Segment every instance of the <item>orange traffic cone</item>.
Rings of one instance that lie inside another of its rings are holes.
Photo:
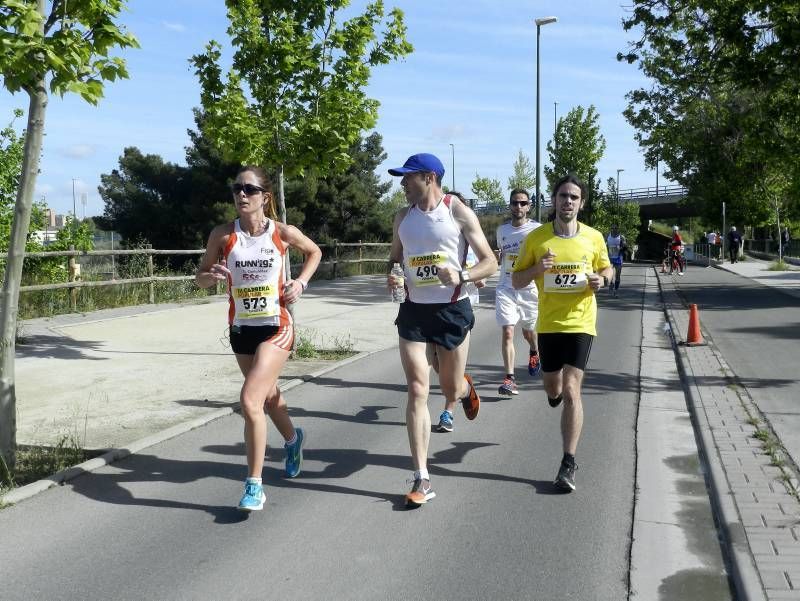
[[[689,325],[686,340],[686,345],[700,345],[705,343],[701,333],[698,308],[696,304],[690,304]]]

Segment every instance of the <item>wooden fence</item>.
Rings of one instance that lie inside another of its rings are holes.
[[[82,251],[78,250],[33,252],[24,254],[26,258],[67,258],[67,271],[68,281],[64,282],[20,286],[20,293],[26,292],[65,289],[69,290],[72,309],[76,310],[78,289],[92,287],[115,286],[131,284],[147,284],[149,288],[149,303],[155,303],[155,284],[159,282],[194,280],[195,275],[155,275],[154,256],[178,256],[182,255],[201,256],[206,250],[163,250],[148,248],[126,250],[119,249],[111,250],[98,250]],[[362,274],[362,265],[372,263],[387,264],[389,243],[344,243],[320,244],[324,254],[330,254],[330,258],[321,262],[320,266],[330,266],[332,270],[332,280],[341,275],[341,265],[358,264],[358,273]],[[129,278],[113,278],[106,280],[80,280],[79,257],[109,257],[143,255],[147,257],[147,275],[143,277]],[[365,257],[365,250],[386,248],[386,256],[377,258]],[[358,258],[351,259],[341,256],[343,248],[357,250]],[[8,255],[0,255],[4,261]]]

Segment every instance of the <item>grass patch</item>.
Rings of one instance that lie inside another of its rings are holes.
[[[327,337],[318,334],[316,330],[310,329],[297,329],[295,348],[293,355],[295,359],[306,360],[329,360],[336,361],[355,355],[353,339],[348,335],[344,337],[337,336]]]
[[[0,456],[0,495],[14,488],[22,486],[50,476],[58,472],[83,462],[99,454],[99,451],[88,451],[82,448],[76,437],[70,434],[62,436],[54,446],[19,445],[15,456],[16,462],[13,470],[9,469]]]
[[[767,269],[770,271],[790,271],[791,269],[790,265],[784,261],[773,261]]]
[[[769,438],[769,433],[765,430],[759,429],[754,432],[753,437],[763,442],[766,442]]]

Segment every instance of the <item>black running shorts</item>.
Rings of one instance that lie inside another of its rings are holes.
[[[230,341],[233,352],[237,354],[254,355],[259,344],[266,341],[270,341],[280,348],[287,350],[291,350],[293,339],[292,325],[282,327],[276,325],[244,326],[239,326],[235,325],[230,327]]]
[[[588,361],[594,336],[584,333],[538,333],[537,338],[541,365],[543,372],[556,372],[562,369],[564,365],[569,365],[585,371]]]
[[[441,303],[433,304],[415,303],[408,301],[401,303],[396,321],[400,338],[416,342],[430,342],[441,346],[448,350],[452,350],[460,345],[474,325],[475,321],[471,303],[468,297],[453,303]]]

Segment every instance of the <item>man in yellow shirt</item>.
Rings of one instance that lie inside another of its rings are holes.
[[[583,208],[586,194],[584,185],[575,175],[566,175],[555,184],[552,198],[555,209],[555,219],[530,233],[524,242],[512,273],[512,286],[522,288],[535,280],[539,298],[539,314],[536,328],[545,390],[551,407],[556,407],[563,401],[561,428],[564,455],[555,481],[556,486],[568,492],[575,490],[575,455],[583,421],[581,390],[584,372],[596,332],[597,303],[595,297],[596,290],[609,286],[613,272],[602,233],[577,221],[579,211]]]

